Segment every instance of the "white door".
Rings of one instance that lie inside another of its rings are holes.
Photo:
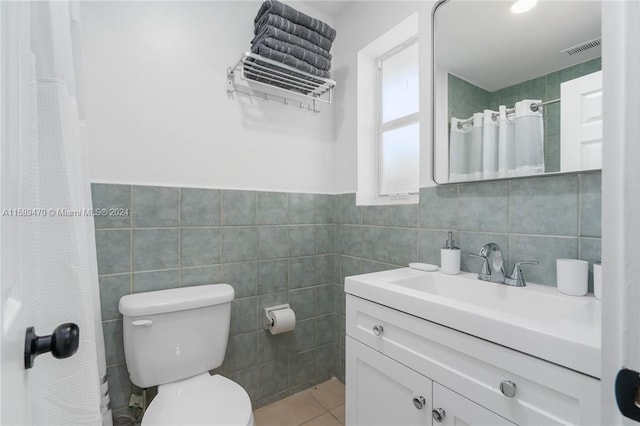
[[[350,425],[373,426],[377,425],[386,426],[396,426],[431,425],[431,380],[359,342],[347,336],[346,341],[346,424]]]
[[[475,426],[514,426],[514,424],[500,416],[437,383],[433,381],[433,425],[435,426],[440,424],[444,426],[464,425]]]
[[[24,353],[25,331],[31,320],[27,283],[23,280],[24,260],[22,254],[26,248],[24,218],[17,216],[18,211],[5,210],[22,206],[23,190],[28,183],[28,176],[24,176],[23,162],[27,156],[20,151],[30,144],[21,142],[29,138],[30,125],[29,106],[24,94],[29,93],[30,73],[25,71],[31,67],[31,57],[22,53],[30,50],[30,9],[28,4],[19,2],[0,2],[0,51],[2,58],[0,72],[2,76],[0,112],[1,145],[0,150],[0,208],[2,212],[0,219],[0,272],[2,328],[1,351],[1,425],[17,425],[30,424],[28,372],[24,367]]]
[[[584,170],[602,169],[602,151],[603,129],[602,113],[603,109],[602,100],[602,70],[594,73],[562,83],[561,88],[561,172]]]
[[[602,2],[602,25],[603,53],[605,118],[604,134],[607,141],[602,176],[602,253],[603,275],[602,314],[602,415],[600,424],[614,426],[638,426],[638,422],[625,417],[620,412],[616,403],[615,385],[617,373],[624,368],[640,372],[640,270],[640,221],[637,216],[640,209],[640,145],[637,138],[640,133],[640,65],[637,54],[640,50],[640,0],[619,2]],[[630,389],[627,393],[618,396],[631,399],[640,397],[638,390]]]

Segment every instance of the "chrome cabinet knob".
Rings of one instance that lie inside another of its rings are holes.
[[[424,407],[426,403],[425,398],[422,396],[417,396],[413,398],[413,405],[414,405],[416,409],[422,410]]]
[[[512,398],[516,395],[517,387],[515,383],[511,381],[507,380],[505,380],[500,383],[500,390],[505,397]]]
[[[437,408],[432,410],[432,415],[433,419],[437,422],[442,422],[445,417],[445,410],[441,408]]]
[[[381,336],[383,333],[383,326],[381,325],[375,325],[373,328],[373,332],[375,336]]]

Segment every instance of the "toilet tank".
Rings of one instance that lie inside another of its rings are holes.
[[[140,293],[123,296],[119,302],[119,310],[123,317],[123,335],[126,363],[132,383],[142,388],[168,383],[193,376],[214,369],[222,364],[227,346],[230,322],[230,308],[234,295],[233,287],[227,284],[214,284]]]

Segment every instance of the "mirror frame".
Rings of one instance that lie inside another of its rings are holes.
[[[452,185],[479,182],[489,182],[509,180],[547,177],[563,175],[590,173],[601,172],[603,168],[597,169],[590,169],[574,171],[561,171],[538,174],[525,175],[521,176],[499,177],[486,179],[449,182],[438,182],[436,179],[436,102],[436,79],[435,66],[436,62],[435,58],[436,52],[435,27],[436,13],[439,8],[452,0],[439,0],[434,6],[431,13],[431,86],[431,145],[431,179],[437,185]],[[449,145],[449,141],[447,141],[447,148]]]

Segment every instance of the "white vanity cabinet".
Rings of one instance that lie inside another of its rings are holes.
[[[435,412],[433,416],[433,424],[436,425],[440,424],[448,426],[458,426],[462,425],[479,426],[513,426],[514,424],[483,407],[437,383],[433,381],[433,403]]]
[[[508,426],[513,424],[505,419],[390,358],[347,336],[346,340],[347,360],[347,412],[346,425],[415,426],[436,424],[449,425],[465,425]],[[432,410],[436,410],[436,414],[432,414]],[[432,421],[434,415],[438,419]]]
[[[346,326],[346,383],[347,389],[346,420],[348,425],[449,425],[458,424],[481,425],[551,425],[564,424],[599,425],[600,386],[599,380],[584,374],[394,309],[347,293]],[[439,409],[443,412],[442,420],[437,420]]]
[[[415,426],[431,424],[432,381],[424,376],[347,336],[346,340],[348,384],[347,406],[351,408],[347,414],[346,425]]]

